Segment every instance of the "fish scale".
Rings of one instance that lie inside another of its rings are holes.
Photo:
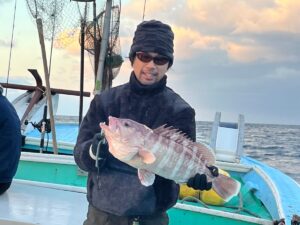
[[[153,130],[146,126],[130,119],[122,119],[109,116],[109,126],[102,122],[100,126],[104,133],[109,145],[109,150],[114,157],[131,166],[138,169],[138,176],[142,184],[146,186],[152,185],[155,179],[155,174],[173,180],[178,183],[185,183],[190,178],[194,176],[198,173],[206,175],[208,180],[212,182],[212,187],[225,201],[230,199],[238,193],[240,189],[240,183],[232,178],[225,176],[221,174],[217,176],[210,171],[209,167],[215,165],[215,156],[210,147],[202,143],[193,142],[184,134],[177,129],[164,125]]]

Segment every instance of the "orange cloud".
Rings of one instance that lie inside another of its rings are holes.
[[[280,31],[291,32],[298,32],[300,28],[300,1],[292,0],[271,0],[267,1],[253,0],[249,1],[223,0],[212,0],[208,1],[198,0],[190,0],[185,2],[184,15],[180,16],[186,20],[193,21],[195,23],[204,24],[215,29],[232,29],[235,33],[250,32]]]
[[[179,3],[177,1],[171,0],[149,0],[146,2],[145,13],[145,20],[155,19],[162,20],[168,18],[165,16],[174,10],[174,7],[177,7]],[[130,17],[141,22],[143,17],[144,5],[144,1],[140,0],[131,0],[126,4],[122,5],[122,14]]]
[[[62,49],[64,49],[73,55],[78,53],[80,50],[80,45],[79,41],[80,29],[67,29],[57,34],[55,39],[54,44],[55,48]]]
[[[228,43],[226,46],[226,50],[228,54],[229,58],[230,58],[236,61],[243,62],[248,62],[255,61],[259,56],[260,58],[262,54],[263,55],[264,51],[260,48],[255,47],[248,45],[242,45],[234,43]]]
[[[253,42],[244,43],[240,44],[231,42],[227,42],[225,46],[223,46],[225,51],[227,52],[229,58],[235,61],[245,63],[256,61],[260,60],[268,62],[279,62],[283,60],[287,60],[294,61],[296,60],[291,56],[287,56],[279,54],[275,51],[277,50],[270,47],[264,46],[259,45]]]
[[[198,31],[183,27],[173,26],[173,30],[175,35],[175,50],[176,58],[187,58],[192,57],[192,53],[196,51],[198,51],[202,49],[214,49],[219,48],[223,41],[221,38],[214,36],[206,36],[198,32]]]
[[[241,19],[237,24],[235,32],[237,33],[246,32],[260,32],[258,33],[273,31],[285,32],[298,33],[300,28],[300,13],[299,15],[300,7],[300,2],[293,0],[275,0],[273,6],[256,9],[256,12],[248,13],[242,15],[244,15]],[[251,8],[248,7],[246,11],[250,12]]]
[[[270,0],[262,2],[261,0],[253,0],[249,1],[245,0],[238,1],[234,0],[190,0],[186,1],[178,0],[148,0],[146,5],[145,14],[145,20],[154,18],[170,24],[175,34],[175,55],[176,59],[184,59],[193,57],[195,53],[204,50],[215,50],[226,51],[229,59],[240,62],[250,62],[261,59],[269,61],[278,61],[284,59],[278,52],[270,47],[260,45],[254,39],[250,41],[242,41],[237,37],[238,42],[234,42],[235,35],[245,35],[249,32],[263,33],[273,31],[298,32],[300,28],[300,1],[290,0]],[[138,0],[132,0],[122,5],[120,32],[120,36],[122,55],[128,56],[128,54],[136,26],[141,22],[143,13],[144,1]],[[70,31],[66,30],[59,34],[56,42],[56,46],[64,49],[73,56],[78,56],[79,52],[79,30],[74,34],[70,35]]]

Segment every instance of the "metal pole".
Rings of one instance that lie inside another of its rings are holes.
[[[40,89],[39,86],[35,86],[25,85],[14,84],[8,83],[8,84],[0,82],[1,85],[5,88],[9,88],[23,90],[33,91],[37,90],[44,91],[46,88],[43,86],[42,85]],[[80,96],[80,91],[73,90],[61,89],[53,88],[49,88],[51,89],[51,93],[65,94],[66,95]],[[83,92],[83,96],[88,97],[90,97],[90,92]]]
[[[81,25],[81,58],[80,75],[80,94],[79,111],[79,125],[80,125],[82,120],[83,104],[83,98],[84,80],[84,46],[85,32],[84,30],[86,25],[85,22],[85,18],[82,18]],[[85,15],[86,13],[86,6],[85,8]]]
[[[97,26],[96,9],[96,0],[94,0],[93,3],[93,20],[94,36],[94,77],[96,81],[97,73],[97,69],[96,71],[98,61],[97,60],[96,54],[97,42]]]
[[[12,54],[13,43],[14,37],[15,20],[16,16],[17,2],[17,0],[15,0],[14,13],[13,20],[12,33],[11,38],[10,49],[9,58],[8,69],[6,82],[7,84],[9,79],[10,73],[10,69]],[[5,96],[7,96],[7,87],[5,91]]]
[[[94,94],[99,94],[101,93],[102,85],[103,74],[105,61],[107,50],[108,43],[109,39],[110,27],[111,11],[112,5],[112,0],[107,0],[106,3],[106,7],[104,20],[104,24],[103,37],[101,43],[100,53],[98,67],[97,76],[95,84],[95,87]]]
[[[52,99],[51,94],[49,77],[46,53],[44,39],[43,33],[43,29],[42,20],[39,18],[36,19],[36,20],[39,37],[41,47],[43,63],[45,76],[46,86],[46,90],[47,100],[49,108],[50,120],[51,129],[52,133],[53,149],[54,154],[58,154],[57,146],[56,137],[55,125],[53,112]]]

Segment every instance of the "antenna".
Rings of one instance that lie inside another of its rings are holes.
[[[17,4],[17,0],[15,0],[14,10],[13,23],[12,31],[11,40],[10,50],[9,57],[8,71],[7,74],[6,84],[8,84],[8,82],[10,74],[10,68],[11,62],[12,50],[14,35],[15,22],[16,12]],[[6,88],[5,92],[5,96],[7,96],[7,89],[9,88]]]
[[[144,4],[143,13],[142,21],[144,21],[145,13],[146,4],[146,0],[144,0]]]

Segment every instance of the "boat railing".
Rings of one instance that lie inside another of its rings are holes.
[[[240,114],[238,118],[238,122],[236,123],[221,122],[221,112],[217,112],[215,116],[215,120],[214,120],[211,134],[210,145],[214,149],[216,156],[217,161],[233,162],[239,162],[241,157],[243,154],[244,132],[244,125],[245,121],[244,116]]]

